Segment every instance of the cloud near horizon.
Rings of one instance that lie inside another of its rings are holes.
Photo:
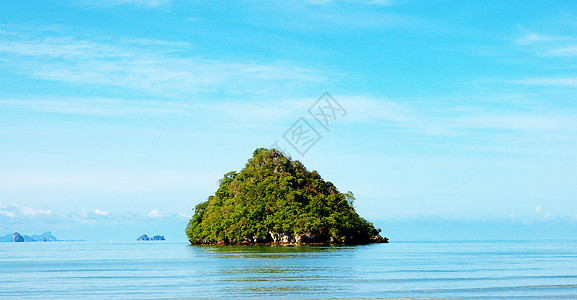
[[[153,210],[149,212],[148,216],[152,218],[158,218],[165,217],[165,215],[161,214],[157,209],[153,209]]]
[[[145,222],[150,218],[167,219],[188,219],[192,215],[179,212],[172,212],[160,213],[158,209],[154,209],[147,214],[140,214],[132,212],[122,213],[111,213],[107,210],[97,209],[88,210],[84,209],[67,213],[54,212],[51,210],[45,210],[17,204],[5,204],[0,202],[0,218],[11,223],[27,222],[32,220],[42,222],[49,224],[72,222],[82,224],[98,224],[105,225],[109,223],[119,224],[120,223]]]
[[[37,209],[27,206],[21,206],[17,204],[11,204],[5,205],[0,201],[0,215],[11,218],[25,218],[39,216],[52,216],[52,210],[47,210]]]

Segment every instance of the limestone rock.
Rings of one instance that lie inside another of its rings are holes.
[[[137,237],[137,241],[148,241],[151,239],[145,234],[143,235],[141,235],[138,239]]]
[[[25,241],[23,236],[20,233],[16,232],[14,233],[13,234],[14,238],[14,242],[23,242]]]

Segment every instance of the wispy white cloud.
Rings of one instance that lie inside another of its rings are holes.
[[[521,32],[516,41],[517,46],[522,50],[532,52],[542,58],[544,57],[549,58],[572,57],[577,56],[577,36],[571,35],[553,35],[531,31],[521,28]]]
[[[543,34],[530,31],[526,30],[523,30],[524,34],[516,40],[517,44],[523,46],[539,44],[544,42],[548,42],[557,40],[557,38]]]
[[[577,87],[577,77],[540,77],[538,78],[530,78],[512,81],[513,83],[527,85],[556,86],[573,87]]]
[[[14,212],[8,211],[4,209],[2,210],[0,210],[0,215],[2,215],[12,218],[13,218],[17,215]]]
[[[78,98],[49,98],[29,99],[0,99],[0,106],[11,107],[18,107],[26,110],[62,114],[90,115],[107,116],[139,115],[148,114],[184,114],[191,111],[195,106],[187,102],[183,102],[162,100],[129,100],[117,98],[94,98],[90,97]]]
[[[533,68],[533,76],[505,81],[516,85],[541,86],[572,88],[577,87],[577,77],[568,75],[568,70],[574,69],[577,64],[577,60],[573,60],[577,55],[577,35],[572,34],[573,29],[568,30],[542,30],[546,33],[531,31],[521,28],[520,36],[517,40],[517,46],[515,50],[519,50],[523,52],[523,64],[528,66],[532,65],[546,65],[546,68]],[[566,29],[566,24],[556,24],[556,26]]]
[[[305,2],[307,3],[315,5],[322,5],[338,3],[339,2],[356,4],[365,5],[388,6],[390,6],[395,4],[399,1],[391,0],[309,0]]]
[[[104,216],[108,215],[108,211],[102,211],[98,209],[95,209],[94,212],[95,214]]]
[[[34,208],[17,204],[6,204],[0,203],[0,222],[15,224],[24,224],[28,222],[32,222],[36,224],[42,223],[49,227],[55,224],[106,226],[117,224],[148,224],[152,219],[164,219],[179,220],[184,223],[193,215],[190,214],[169,212],[161,213],[156,209],[151,210],[148,214],[130,212],[111,214],[108,211],[99,209],[85,209],[75,210],[65,213],[54,212],[50,210],[46,210]]]
[[[569,45],[563,47],[550,49],[546,52],[551,56],[566,57],[573,57],[577,56],[577,45]]]
[[[173,1],[169,0],[82,0],[78,2],[80,5],[94,7],[105,7],[121,5],[133,5],[143,7],[149,7],[151,8],[158,7],[169,4]],[[394,0],[307,0],[302,2],[309,4],[316,5],[323,5],[327,4],[340,2],[351,3],[362,5],[368,5],[389,6],[398,2]],[[300,2],[298,1],[288,1],[291,2]],[[281,2],[279,1],[272,1],[275,2]]]
[[[83,224],[98,224],[104,220],[108,221],[111,220],[108,211],[102,211],[98,209],[92,210],[83,209],[79,211],[75,211],[71,212],[66,215],[60,215],[57,221],[72,222]]]
[[[398,1],[376,0],[313,0],[309,1],[274,1],[270,2],[254,1],[245,2],[255,13],[246,16],[243,22],[290,31],[303,32],[350,32],[366,30],[397,30],[414,29],[431,31],[446,30],[440,23],[429,19],[424,19],[415,15],[403,14],[386,9],[386,6],[393,6]]]
[[[503,131],[517,131],[538,133],[577,130],[577,117],[574,113],[555,109],[544,110],[541,106],[532,108],[529,104],[531,99],[526,99],[526,106],[516,105],[512,108],[501,108],[495,103],[487,104],[480,100],[464,102],[457,99],[432,99],[414,100],[408,103],[407,99],[393,99],[358,96],[335,96],[348,111],[348,115],[340,122],[357,122],[366,123],[385,122],[390,127],[396,127],[425,134],[438,135],[453,135],[457,133],[461,134],[469,132],[492,130]],[[442,102],[454,102],[454,104],[441,105]]]
[[[146,7],[153,8],[168,4],[172,1],[170,0],[80,0],[77,4],[82,6],[95,7],[106,7],[122,5],[133,5],[141,7]]]
[[[178,215],[183,218],[190,219],[192,216],[192,214],[188,214],[180,212],[179,211]]]
[[[154,209],[149,212],[148,216],[152,218],[158,218],[165,217],[165,215],[161,214],[158,210]]]
[[[502,114],[480,115],[468,117],[457,118],[453,119],[454,128],[488,129],[526,131],[553,131],[577,129],[577,120],[571,115],[564,115],[560,113],[555,115],[528,113],[524,114],[516,113],[511,113],[507,114]]]
[[[535,210],[535,215],[536,213],[537,218],[542,219],[546,219],[551,218],[552,215],[551,214],[547,212],[543,212],[543,210],[542,206],[538,206]]]
[[[21,206],[17,204],[3,205],[0,201],[0,215],[12,218],[21,217],[31,217],[43,215],[48,216],[52,214],[52,210],[47,210],[37,209],[27,206]]]
[[[187,240],[183,230],[191,215],[167,211],[162,213],[162,217],[151,218],[147,213],[142,211],[136,212],[110,213],[100,209],[74,209],[67,212],[55,210],[49,214],[38,213],[38,209],[32,208],[37,214],[22,214],[14,207],[28,207],[21,205],[0,203],[0,229],[4,234],[17,231],[23,234],[34,234],[46,231],[50,231],[61,240],[71,239],[75,240],[108,241],[112,239],[127,241],[133,241],[143,233],[164,235],[168,240]]]
[[[168,190],[176,188],[190,188],[192,182],[196,188],[204,187],[216,184],[213,178],[218,178],[223,174],[213,173],[169,172],[155,171],[157,172],[118,172],[98,173],[92,172],[88,173],[74,172],[75,173],[53,171],[55,172],[0,172],[0,187],[4,192],[9,191],[27,189],[56,190],[89,190],[93,191],[96,186],[102,192],[116,193],[127,192],[144,192]]]
[[[270,94],[280,88],[302,86],[326,81],[326,75],[321,71],[298,66],[289,61],[279,61],[259,62],[230,59],[210,59],[191,53],[186,43],[136,39],[113,41],[110,37],[99,37],[90,39],[77,37],[71,32],[49,31],[39,35],[34,30],[27,34],[19,29],[19,37],[0,35],[0,60],[4,65],[5,71],[12,71],[33,78],[52,81],[118,87],[165,96],[187,96],[222,92],[230,94],[259,93],[267,90]]]
[[[512,104],[500,109],[498,103],[485,103],[481,100],[464,102],[457,99],[427,99],[413,100],[377,97],[348,95],[333,95],[347,111],[347,116],[338,122],[349,124],[382,124],[390,128],[397,128],[427,135],[452,135],[484,130],[539,132],[558,132],[577,129],[577,118],[572,112],[531,106],[532,98],[516,99],[523,96],[514,97]],[[260,126],[289,123],[300,116],[308,116],[307,109],[318,99],[312,98],[289,98],[278,100],[214,102],[204,101],[197,103],[161,100],[148,100],[144,101],[100,98],[85,98],[17,100],[0,100],[0,106],[18,107],[29,110],[65,114],[79,114],[107,116],[119,116],[139,114],[176,114],[185,115],[200,114],[224,122],[241,123],[247,126],[254,124]],[[541,79],[514,81],[518,84],[577,86],[577,78],[553,79]],[[172,178],[177,182],[181,182],[175,177],[190,178],[191,174],[167,174],[162,178]],[[138,181],[142,176],[136,175],[113,179],[118,182],[130,177]],[[89,180],[101,181],[109,176],[98,177],[88,176]],[[36,177],[26,175],[28,182]],[[445,102],[454,104],[431,105]],[[134,186],[125,182],[122,186]],[[59,177],[49,176],[50,180]]]

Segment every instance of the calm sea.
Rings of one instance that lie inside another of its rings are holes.
[[[0,298],[120,298],[125,299],[222,297],[335,298],[352,297],[427,298],[431,297],[450,298],[516,298],[577,297],[577,240],[499,240],[495,241],[472,241],[398,242],[359,246],[190,246],[183,242],[100,243],[84,242],[30,243],[0,243]]]

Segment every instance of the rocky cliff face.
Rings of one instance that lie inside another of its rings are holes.
[[[17,232],[13,233],[14,238],[14,242],[24,242],[25,240],[23,236]]]
[[[156,235],[151,239],[154,241],[163,241],[165,240],[164,236],[160,235]]]
[[[310,234],[281,234],[269,232],[268,236],[264,238],[256,236],[248,237],[241,240],[230,240],[226,239],[217,241],[201,240],[190,240],[191,244],[202,245],[300,245],[307,244],[311,245],[320,244],[346,244],[350,243],[346,239],[338,240],[332,237],[326,238],[320,238]],[[370,240],[368,243],[388,243],[388,238],[375,235]]]
[[[137,238],[137,241],[148,241],[151,239],[145,234]]]

